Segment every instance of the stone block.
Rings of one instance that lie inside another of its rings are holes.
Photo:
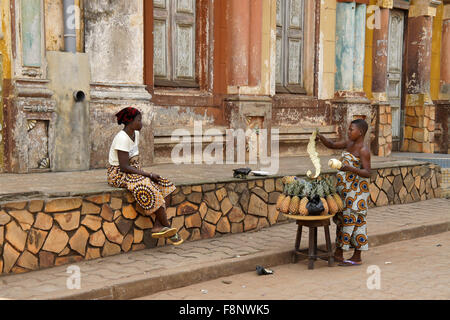
[[[244,230],[243,222],[239,222],[241,223],[232,223],[231,226],[231,233],[242,233]]]
[[[204,221],[203,221],[201,229],[201,235],[202,239],[208,238],[212,238],[215,236],[216,226]]]
[[[199,212],[200,214],[202,219],[204,219],[205,216],[207,212],[208,208],[205,202],[202,202],[199,208]]]
[[[194,213],[198,211],[198,206],[192,203],[186,201],[178,206],[177,211],[177,215],[188,215]]]
[[[4,231],[5,227],[4,226],[0,226],[0,249],[1,247],[2,248],[4,241]],[[1,248],[0,251],[0,255],[2,251],[1,252]],[[1,274],[1,270],[0,268],[0,272]]]
[[[34,213],[41,211],[43,209],[44,201],[42,200],[31,200],[29,203],[29,209],[28,207],[29,212]]]
[[[413,140],[409,140],[409,144],[408,151],[411,152],[418,153],[422,153],[423,151],[423,144],[415,141]]]
[[[182,188],[181,186],[182,192],[185,196],[186,195],[190,194],[192,191],[192,187],[190,186],[183,186]]]
[[[108,240],[114,243],[116,243],[120,245],[123,241],[123,236],[119,231],[116,226],[115,223],[111,222],[104,222],[103,225],[103,229],[104,233]]]
[[[144,233],[143,230],[142,230],[135,228],[134,227],[133,239],[133,243],[140,243],[142,242]]]
[[[177,208],[173,207],[170,207],[166,209],[166,211],[167,219],[169,220],[174,217],[176,216],[176,214]]]
[[[48,234],[48,232],[32,228],[29,232],[27,240],[27,250],[34,254],[38,253],[42,247]]]
[[[185,223],[184,224],[185,217],[183,216],[178,216],[172,219],[171,227],[173,227],[179,230],[183,227]]]
[[[399,195],[400,201],[402,204],[405,203],[406,199],[406,197],[408,193],[405,187],[403,186],[400,191],[398,195]]]
[[[373,202],[376,202],[376,200],[379,194],[379,189],[375,184],[371,183],[370,185],[369,183],[369,188],[371,196],[371,198]]]
[[[216,188],[215,184],[206,184],[202,185],[202,191],[205,192],[211,191],[216,189]]]
[[[202,223],[202,220],[199,212],[196,213],[185,217],[185,227],[188,228],[200,228]]]
[[[111,195],[109,193],[105,193],[103,194],[91,196],[85,199],[88,201],[101,205],[101,204],[110,202]]]
[[[222,215],[222,212],[213,210],[214,209],[209,208],[205,217],[205,220],[213,224],[215,224],[218,222]]]
[[[377,207],[384,206],[388,205],[389,201],[387,196],[385,192],[384,191],[380,191],[380,192],[377,199],[376,204]]]
[[[47,238],[42,249],[46,251],[57,253],[57,254],[61,252],[66,246],[69,240],[67,233],[62,230],[56,225],[54,225],[47,237]]]
[[[125,199],[127,203],[134,203],[136,201],[133,194],[131,192],[127,191],[125,193]]]
[[[117,210],[121,209],[122,205],[122,199],[120,198],[112,198],[111,201],[110,205],[111,209],[116,210]]]
[[[404,182],[404,184],[408,192],[409,193],[410,193],[414,185],[415,181],[411,174],[409,174],[405,177]]]
[[[43,230],[50,230],[53,224],[53,218],[49,215],[42,212],[39,212],[36,217],[36,219],[34,225],[35,228]]]
[[[186,197],[182,192],[180,192],[172,196],[171,199],[171,206],[175,206],[185,201]]]
[[[228,197],[224,199],[221,204],[221,210],[223,214],[224,215],[225,215],[232,209],[233,205]]]
[[[3,273],[9,273],[14,265],[18,259],[20,255],[20,253],[13,248],[9,243],[6,243],[3,250]]]
[[[195,185],[197,186],[192,186],[192,190],[193,192],[197,192],[201,193],[202,191],[202,186],[200,185]]]
[[[63,230],[68,231],[74,230],[78,228],[79,227],[80,219],[80,211],[73,211],[71,212],[55,214],[54,218],[58,223]]]
[[[11,202],[3,204],[3,207],[9,209],[21,210],[25,208],[27,204],[27,201],[22,201],[20,202]]]
[[[278,178],[277,180],[276,178],[275,185],[275,190],[279,192],[283,192],[284,190],[284,186],[282,182],[282,178]]]
[[[88,247],[86,252],[85,259],[87,260],[91,260],[96,259],[101,257],[100,250],[99,248],[94,248]]]
[[[72,237],[69,242],[70,247],[74,250],[81,254],[81,255],[85,257],[86,251],[87,242],[89,238],[89,233],[84,226],[81,226]]]
[[[103,247],[103,246],[105,242],[106,238],[102,230],[100,230],[94,233],[89,236],[89,244],[96,247]]]
[[[198,192],[193,192],[187,196],[187,200],[191,202],[196,204],[200,204],[202,201],[203,194]]]
[[[244,211],[244,212],[248,212],[248,208],[250,196],[250,193],[247,189],[242,192],[241,197],[239,202],[241,206]]]
[[[251,193],[257,194],[264,202],[268,202],[268,194],[263,189],[259,187],[256,187],[251,190]]]
[[[244,212],[242,211],[240,207],[235,207],[237,206],[233,207],[231,211],[229,212],[228,217],[231,222],[234,223],[240,222],[244,220],[245,216]]]
[[[228,217],[222,217],[217,224],[217,228],[216,231],[223,234],[228,233],[231,231],[231,227],[229,222],[227,218]]]
[[[105,220],[109,222],[113,221],[114,214],[112,209],[111,208],[108,204],[103,204],[102,207],[100,216]]]
[[[276,224],[277,220],[278,220],[279,212],[276,208],[276,205],[269,205],[268,208],[268,220],[270,225],[272,225]]]
[[[259,179],[254,182],[256,182],[256,186],[261,187],[261,188],[264,187],[264,181],[260,179]]]
[[[208,206],[208,207],[213,209],[217,211],[220,210],[220,205],[218,200],[214,192],[208,192],[204,194],[204,201]]]
[[[266,202],[265,202],[260,198],[254,194],[252,194],[250,198],[250,201],[248,209],[248,213],[264,217],[267,217],[268,212],[268,208]]]
[[[30,229],[34,222],[34,216],[26,210],[21,210],[17,211],[10,211],[9,214],[17,220],[20,224],[22,228],[22,229],[26,231]]]
[[[132,220],[128,220],[121,216],[115,222],[116,225],[121,234],[124,236],[129,232],[133,224],[133,222]]]
[[[93,203],[84,201],[82,207],[81,213],[82,215],[95,214],[99,214],[101,210],[101,208]]]
[[[28,232],[24,231],[14,220],[12,221],[6,225],[6,232],[5,239],[19,251],[21,252],[24,250],[26,242],[27,237],[27,233]]]
[[[395,193],[398,194],[403,186],[403,180],[401,175],[396,175],[398,176],[395,176],[393,184],[394,190]]]
[[[80,198],[63,198],[61,199],[57,199],[48,201],[45,206],[45,212],[49,213],[62,212],[74,210],[80,208],[82,204],[82,199]]]
[[[413,131],[413,139],[417,142],[424,142],[424,129],[422,128],[414,128]]]
[[[199,240],[201,239],[201,234],[200,229],[196,228],[198,229],[193,229],[191,233],[190,239],[188,239],[192,241]]]
[[[263,218],[259,218],[258,221],[257,228],[256,226],[257,230],[258,230],[269,227],[270,226],[267,220],[268,219],[261,217]]]
[[[104,244],[102,252],[102,257],[105,257],[119,254],[121,251],[121,247],[118,245],[110,242],[106,240],[105,242],[105,246]]]
[[[1,210],[0,211],[0,226],[5,225],[10,222],[11,218],[5,211]]]
[[[220,189],[215,192],[218,200],[219,202],[223,200],[227,195],[227,190],[224,188],[222,188]]]
[[[49,267],[54,266],[55,260],[55,255],[52,253],[44,251],[40,251],[39,254],[39,264],[40,268],[45,268]]]
[[[246,215],[244,221],[244,231],[247,231],[251,230],[256,229],[256,228],[258,224],[259,219],[257,217],[250,215]]]
[[[127,252],[131,249],[133,242],[134,239],[132,234],[127,234],[129,235],[126,235],[122,243],[121,247],[122,251]]]
[[[271,193],[271,192],[275,191],[275,183],[274,179],[267,179],[265,180],[264,181],[264,189],[267,193]]]
[[[126,205],[122,210],[122,214],[125,218],[133,220],[134,219],[137,217],[137,213],[133,205]]]
[[[98,216],[87,215],[89,216],[85,216],[82,221],[81,224],[89,228],[90,230],[95,231],[99,230],[101,228],[102,224],[102,218]]]

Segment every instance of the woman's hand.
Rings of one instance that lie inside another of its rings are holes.
[[[161,178],[160,175],[159,175],[155,173],[150,173],[148,176],[150,179],[156,182],[157,181]]]

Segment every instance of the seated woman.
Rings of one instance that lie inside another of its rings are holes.
[[[172,182],[154,173],[149,173],[142,171],[139,162],[139,152],[138,148],[139,140],[139,132],[142,127],[142,116],[140,111],[131,107],[126,107],[116,114],[118,125],[125,124],[124,129],[117,133],[110,148],[109,157],[109,167],[107,171],[107,179],[109,185],[119,188],[125,188],[131,192],[139,205],[143,208],[146,215],[155,214],[155,222],[152,231],[152,238],[168,238],[169,242],[175,245],[180,245],[183,241],[177,232],[177,228],[171,228],[166,215],[166,205],[169,200],[169,196],[176,188]]]

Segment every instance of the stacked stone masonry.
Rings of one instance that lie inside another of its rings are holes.
[[[19,202],[0,203],[0,273],[19,273],[114,255],[131,251],[165,245],[165,239],[153,239],[150,232],[154,222],[154,216],[146,216],[127,190],[120,190],[109,193],[68,198],[30,200]],[[184,239],[191,240],[215,237],[226,234],[253,231],[286,221],[275,208],[276,201],[283,188],[281,177],[269,178],[233,181],[230,182],[179,186],[172,195],[167,214],[172,226],[177,228]],[[413,202],[440,197],[441,171],[440,167],[432,165],[374,169],[371,179],[371,207]]]
[[[424,153],[434,153],[434,141],[435,119],[435,107],[431,105],[426,105],[422,106],[406,106],[404,142],[402,150],[404,151]]]
[[[378,130],[377,134],[378,144],[377,143],[378,149],[378,156],[387,156],[391,154],[392,148],[392,114],[390,106],[380,106],[379,109]]]

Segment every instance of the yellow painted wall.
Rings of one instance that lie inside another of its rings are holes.
[[[10,4],[9,0],[2,0],[0,3],[1,34],[0,41],[0,56],[2,60],[0,64],[1,68],[0,82],[1,80],[0,88],[3,88],[3,80],[6,79],[11,79],[12,70],[11,69],[11,39],[10,30],[9,26],[11,25],[10,18]],[[3,133],[2,131],[4,127],[3,118],[3,89],[0,92],[0,123],[1,127],[0,134],[0,172],[3,171],[4,165],[4,148]]]
[[[432,34],[432,50],[431,63],[430,86],[431,100],[439,100],[440,78],[440,67],[441,55],[440,57],[441,48],[442,30],[443,4],[440,4],[437,8],[436,15],[433,19]]]
[[[373,35],[374,29],[368,28],[366,23],[365,38],[365,47],[364,70],[364,80],[363,85],[367,98],[373,99],[372,90],[372,77],[373,47]],[[370,0],[368,6],[377,4],[377,0]],[[375,12],[369,13],[366,12],[366,22],[370,15],[371,16]]]
[[[334,78],[336,70],[335,59],[335,44],[336,22],[336,0],[323,0],[321,3],[320,16],[319,63],[319,99],[330,99],[334,97],[335,86],[334,88],[335,80]]]

